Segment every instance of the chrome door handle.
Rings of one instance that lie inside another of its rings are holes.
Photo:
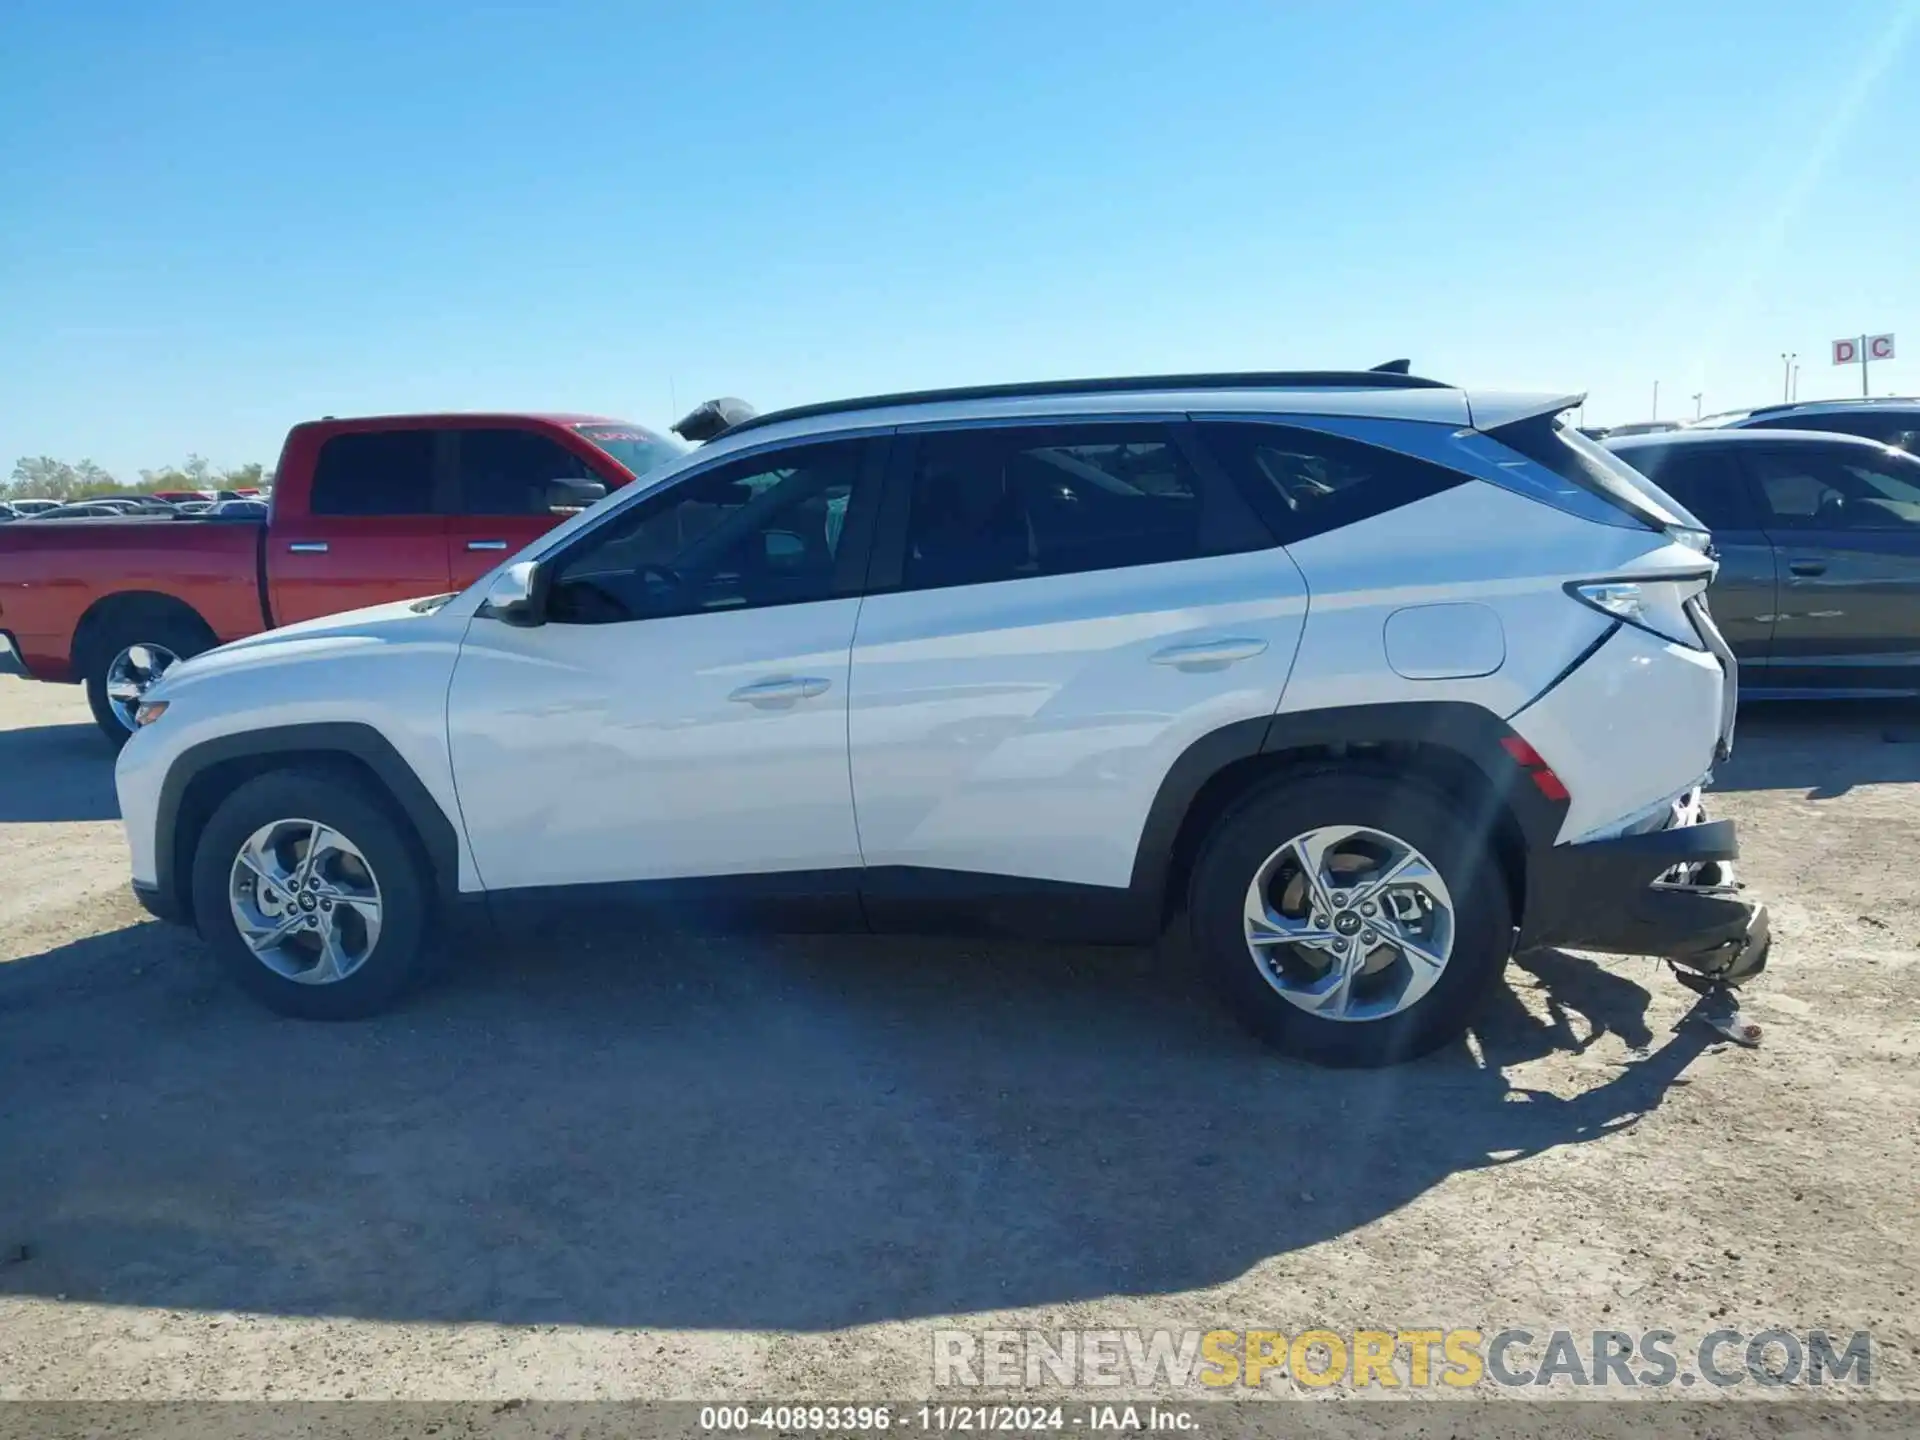
[[[1229,665],[1261,654],[1268,648],[1266,641],[1255,638],[1226,638],[1171,646],[1156,652],[1149,657],[1153,663],[1195,672],[1221,669]]]
[[[465,547],[469,551],[504,551],[507,547],[507,541],[495,539],[485,540],[468,540]]]
[[[325,542],[303,541],[290,542],[288,549],[291,553],[304,554],[322,554],[328,552],[330,546]]]
[[[1812,560],[1791,561],[1789,567],[1792,574],[1799,577],[1817,577],[1822,575],[1827,571],[1827,566],[1824,562]]]
[[[816,697],[830,688],[830,682],[824,678],[780,676],[758,681],[741,687],[731,692],[728,698],[732,701],[750,704],[763,709],[787,708],[802,700]]]

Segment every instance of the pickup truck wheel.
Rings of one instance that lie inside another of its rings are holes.
[[[1226,814],[1207,839],[1194,873],[1189,905],[1195,948],[1234,1015],[1251,1031],[1283,1051],[1332,1065],[1375,1066],[1413,1058],[1461,1036],[1510,955],[1513,919],[1503,872],[1489,847],[1456,818],[1458,808],[1416,782],[1358,770],[1324,772],[1270,782]]]
[[[90,707],[99,728],[117,750],[133,732],[133,713],[147,690],[174,664],[213,647],[214,639],[201,625],[169,615],[144,621],[137,616],[113,622],[87,645],[84,681]]]
[[[195,913],[200,932],[241,986],[275,1012],[297,1018],[335,1020],[365,1017],[387,1007],[421,976],[429,923],[428,873],[402,821],[350,777],[329,771],[294,769],[259,776],[235,790],[210,818],[196,849],[193,873]]]

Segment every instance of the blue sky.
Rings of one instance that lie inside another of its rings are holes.
[[[342,0],[323,6],[97,0],[11,8],[0,79],[0,470],[22,453],[92,458],[123,474],[200,451],[221,464],[272,458],[287,424],[322,413],[482,407],[587,409],[662,425],[701,397],[738,393],[763,408],[865,391],[1014,378],[1187,369],[1364,365],[1406,354],[1420,371],[1469,385],[1590,391],[1589,422],[1646,418],[1658,379],[1662,415],[1779,399],[1782,350],[1800,352],[1802,398],[1858,392],[1858,373],[1828,364],[1828,341],[1863,328],[1896,331],[1907,357],[1874,371],[1874,390],[1920,391],[1920,0],[1772,4],[1214,3],[438,5]]]

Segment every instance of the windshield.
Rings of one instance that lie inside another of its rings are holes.
[[[674,440],[657,434],[637,425],[623,422],[601,422],[576,425],[575,431],[624,466],[636,477],[640,477],[687,453],[687,447]]]

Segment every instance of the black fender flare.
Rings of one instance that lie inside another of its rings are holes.
[[[459,840],[454,823],[387,737],[370,725],[358,722],[319,722],[243,731],[205,741],[182,752],[167,770],[158,798],[154,836],[157,901],[172,918],[189,919],[192,861],[191,846],[182,847],[182,818],[197,780],[215,770],[237,764],[243,767],[243,779],[272,767],[271,761],[282,756],[347,757],[369,771],[411,823],[425,853],[436,891],[444,904],[458,898]],[[203,804],[198,818],[203,825],[212,806]]]
[[[1489,793],[1508,808],[1528,854],[1553,846],[1568,808],[1528,782],[1530,769],[1504,743],[1519,738],[1501,717],[1479,705],[1457,701],[1420,701],[1311,709],[1229,723],[1196,739],[1169,768],[1149,810],[1136,850],[1130,888],[1141,902],[1162,914],[1179,838],[1197,799],[1213,780],[1230,767],[1264,756],[1323,754],[1333,758],[1352,746],[1427,746],[1453,753],[1488,781]]]

